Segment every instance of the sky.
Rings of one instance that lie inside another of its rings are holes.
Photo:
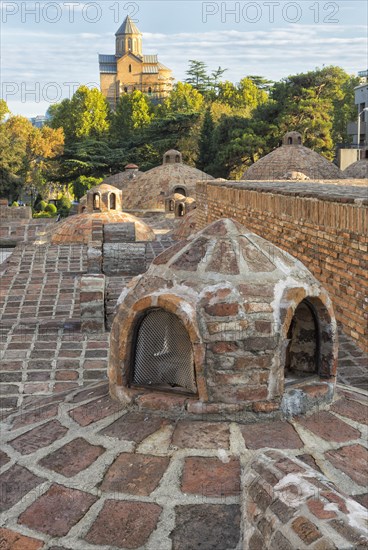
[[[6,100],[12,113],[30,117],[44,114],[50,105],[72,95],[79,85],[99,86],[98,53],[115,54],[115,32],[128,14],[143,34],[143,54],[158,54],[160,61],[172,69],[176,80],[185,80],[189,59],[204,61],[211,72],[219,67],[226,68],[224,78],[236,83],[245,75],[260,75],[276,81],[291,75],[330,65],[338,65],[351,74],[367,69],[367,2],[363,0],[300,0],[296,1],[280,0],[231,1],[171,0],[120,1],[114,0],[87,1],[67,0],[44,1],[0,0],[1,14],[1,58],[0,63],[1,97]]]

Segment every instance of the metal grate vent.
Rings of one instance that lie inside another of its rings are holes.
[[[154,387],[162,390],[181,391],[196,393],[196,388],[192,347],[188,334],[183,324],[177,316],[162,309],[151,309],[143,319],[138,329],[137,333],[134,364],[133,383],[137,385]]]

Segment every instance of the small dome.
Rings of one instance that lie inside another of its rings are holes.
[[[298,132],[294,131],[290,131],[292,132],[287,132],[284,136],[282,141],[283,145],[302,145],[302,135]]]
[[[163,160],[163,164],[174,164],[181,163],[183,162],[182,157],[182,155],[179,151],[172,149],[164,153]]]
[[[368,179],[368,159],[362,159],[358,161],[357,161],[350,165],[345,169],[343,173],[346,178],[357,179]]]
[[[335,376],[337,352],[336,326],[331,301],[322,286],[301,262],[233,220],[221,219],[183,241],[178,242],[155,258],[147,272],[131,281],[119,298],[111,332],[109,374],[111,395],[126,402],[136,399],[139,404],[145,402],[142,394],[160,391],[185,392],[201,403],[222,404],[228,412],[235,403],[240,411],[256,401],[272,401],[277,409],[286,410],[296,397],[284,397],[285,379],[291,371],[293,378],[319,375],[328,378]]]
[[[135,164],[131,163],[125,166],[125,170],[138,170],[139,167]]]
[[[290,172],[296,172],[304,174],[308,178],[314,180],[323,180],[342,179],[345,177],[338,167],[319,154],[299,143],[301,136],[298,132],[288,132],[283,139],[283,145],[273,151],[260,159],[248,168],[242,176],[243,180],[263,181],[264,180],[283,180],[285,175]]]
[[[197,220],[196,218],[197,214],[196,209],[192,210],[182,218],[180,220],[175,229],[170,233],[171,237],[175,240],[180,240],[187,239],[191,235],[197,231]]]
[[[155,235],[151,228],[139,219],[129,214],[110,210],[105,212],[88,213],[84,213],[68,217],[63,221],[56,225],[56,229],[52,235],[51,240],[52,244],[88,244],[92,237],[93,222],[99,221],[104,224],[117,223],[135,223],[136,241],[151,241],[155,240]]]

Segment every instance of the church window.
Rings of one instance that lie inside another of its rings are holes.
[[[148,89],[148,94],[152,94],[152,89],[150,86]]]
[[[133,72],[132,71],[132,66],[133,65],[129,64],[129,73]]]
[[[129,38],[128,41],[128,49],[131,50],[132,50],[132,39]]]

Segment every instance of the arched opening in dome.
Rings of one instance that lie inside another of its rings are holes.
[[[115,210],[116,208],[116,197],[115,193],[111,193],[109,197],[109,206],[110,210]]]
[[[177,193],[182,195],[186,197],[187,195],[186,189],[182,187],[177,187],[174,189],[174,193]]]
[[[93,210],[100,210],[100,194],[98,193],[94,193],[93,198]]]
[[[301,136],[298,136],[298,144],[301,145],[302,144],[302,140]]]
[[[180,155],[176,155],[175,158],[175,162],[178,163],[180,162]]]
[[[170,200],[169,203],[169,211],[173,212],[175,207],[175,204],[173,200]]]
[[[183,203],[179,203],[177,206],[177,211],[176,213],[177,217],[183,217],[185,214],[185,205]]]
[[[127,93],[128,92],[128,88],[126,87],[124,87],[124,92]]]
[[[133,369],[131,373],[131,385],[164,391],[170,391],[193,394],[197,392],[195,375],[193,350],[188,332],[181,321],[176,315],[161,308],[151,308],[146,310],[138,323],[133,340]]]
[[[287,338],[288,342],[285,359],[285,382],[290,383],[299,379],[318,375],[324,378],[331,376],[333,365],[333,344],[331,336],[331,328],[330,319],[327,310],[322,302],[316,298],[306,298],[300,302],[295,311],[288,331]]]
[[[288,144],[291,145],[293,141],[292,138],[293,137],[288,137]]]

